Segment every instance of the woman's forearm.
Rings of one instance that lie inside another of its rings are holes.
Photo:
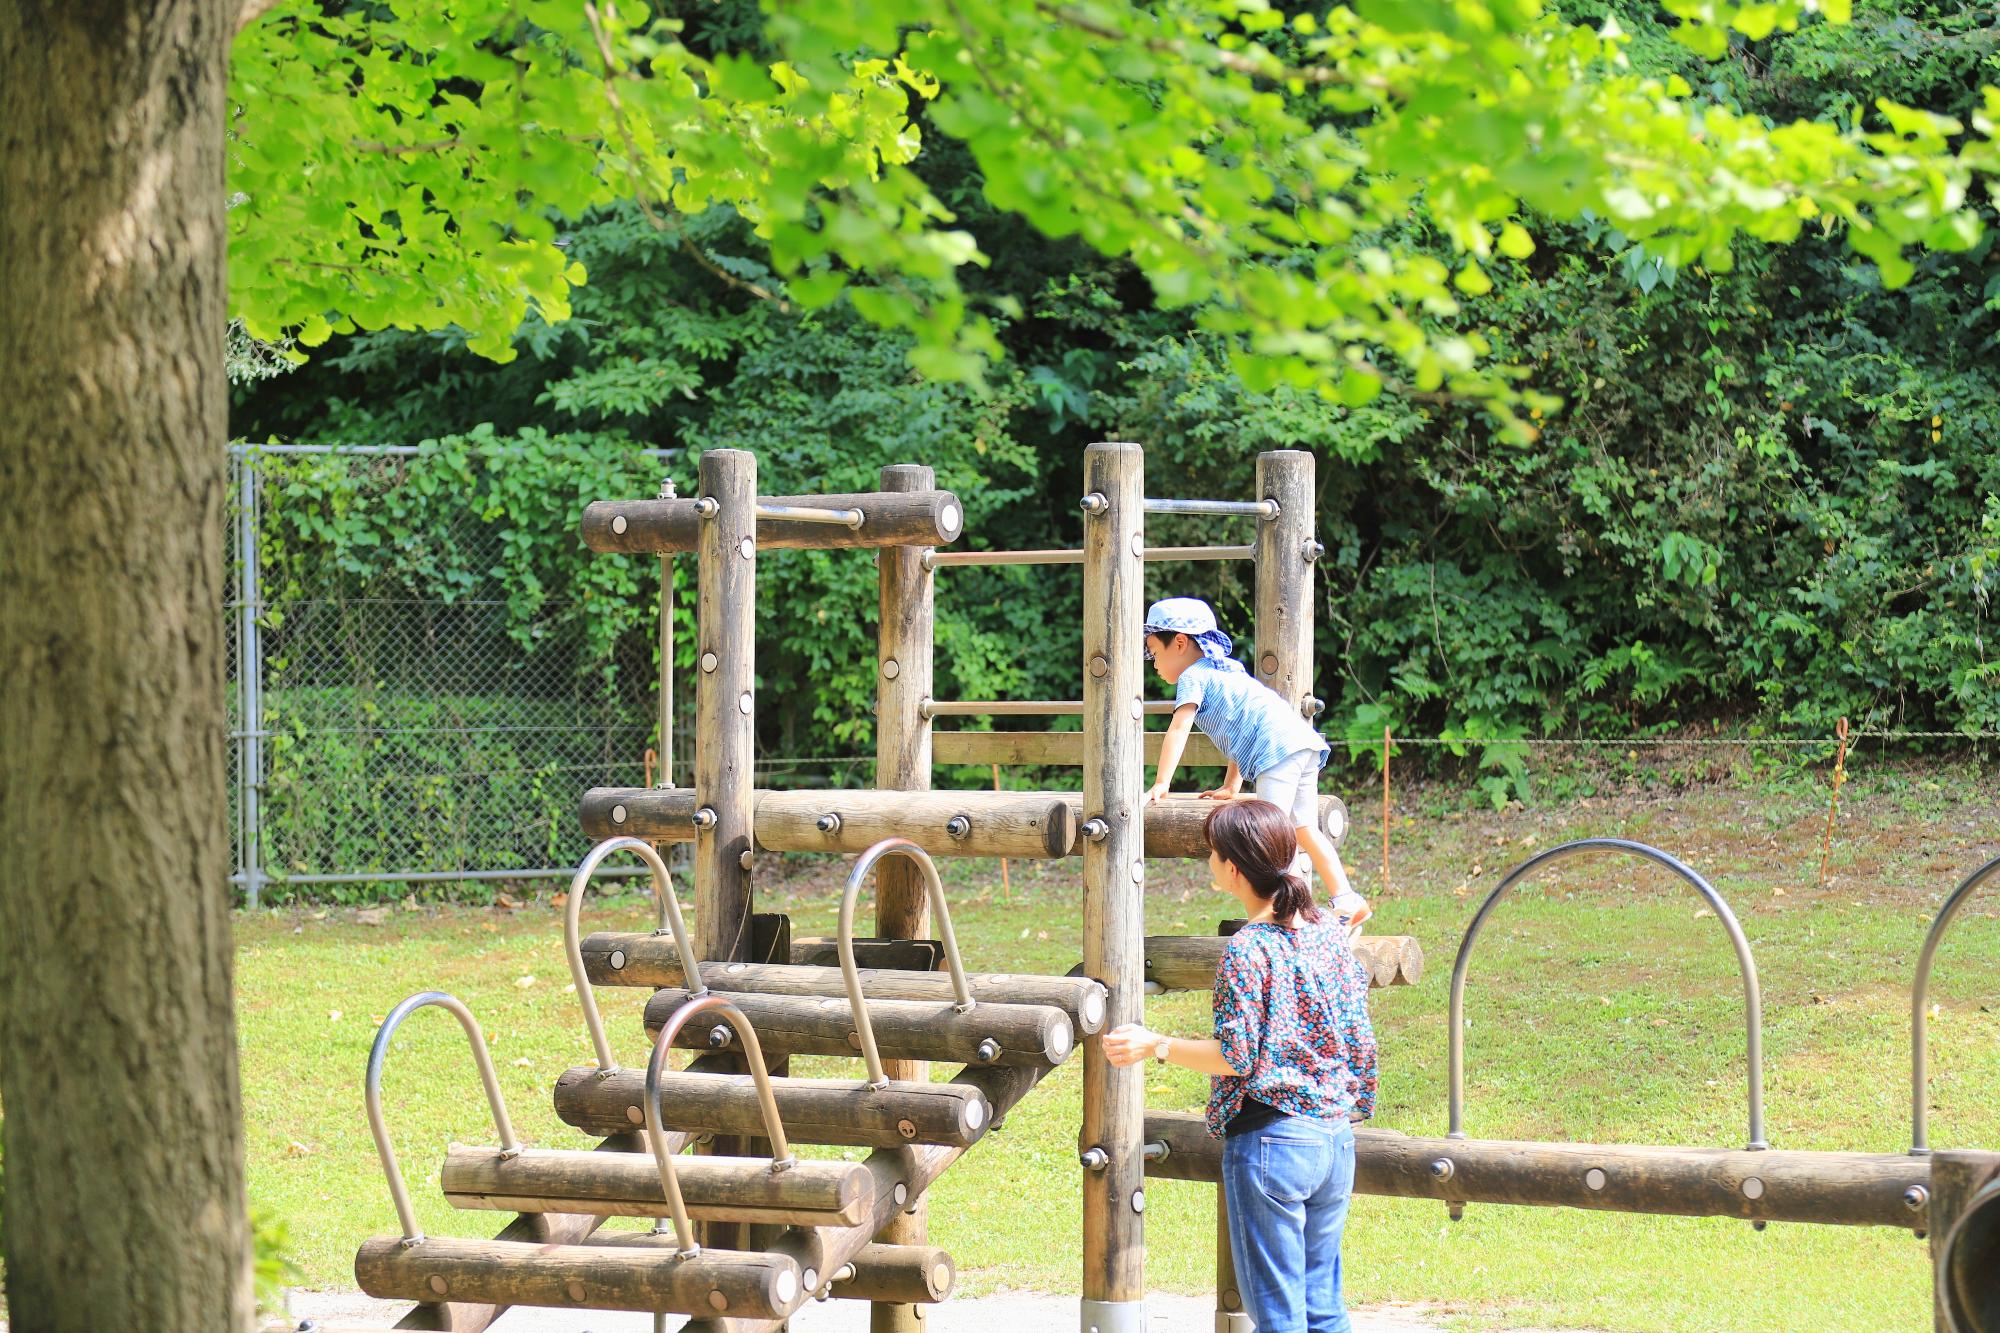
[[[1241,1072],[1230,1065],[1223,1055],[1220,1041],[1212,1039],[1167,1038],[1169,1047],[1168,1062],[1214,1076],[1240,1076]]]

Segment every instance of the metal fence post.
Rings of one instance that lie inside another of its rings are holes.
[[[245,448],[238,453],[238,523],[239,595],[238,670],[240,698],[239,800],[242,817],[242,872],[248,908],[259,907],[262,875],[260,853],[261,738],[262,657],[259,636],[259,556],[255,452]]]

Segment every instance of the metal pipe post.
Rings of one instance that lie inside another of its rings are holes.
[[[1084,844],[1084,973],[1107,987],[1107,1027],[1143,1020],[1143,681],[1144,541],[1143,452],[1136,443],[1101,443],[1088,446],[1084,464],[1083,809],[1086,819],[1102,820],[1106,835]],[[1083,1333],[1142,1333],[1146,1331],[1143,1211],[1144,1070],[1113,1067],[1103,1054],[1101,1040],[1087,1040],[1084,1051],[1084,1098],[1079,1150],[1087,1165],[1083,1179],[1083,1283],[1080,1322]]]
[[[242,836],[242,871],[248,908],[258,908],[264,877],[260,861],[261,825],[261,706],[262,670],[259,613],[260,584],[255,455],[247,450],[238,455],[239,479],[238,508],[239,601],[238,666],[240,705],[239,795]]]

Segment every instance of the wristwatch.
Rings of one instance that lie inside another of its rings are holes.
[[[1169,1060],[1171,1047],[1171,1038],[1162,1038],[1153,1045],[1152,1052],[1155,1060],[1161,1063],[1165,1063]]]

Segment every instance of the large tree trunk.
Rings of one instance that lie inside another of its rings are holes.
[[[224,79],[234,6],[218,0],[0,0],[0,954],[0,1091],[6,1192],[0,1225],[12,1322],[20,1330],[247,1330],[253,1319],[232,996],[232,939],[226,878],[222,608],[225,403]]]

